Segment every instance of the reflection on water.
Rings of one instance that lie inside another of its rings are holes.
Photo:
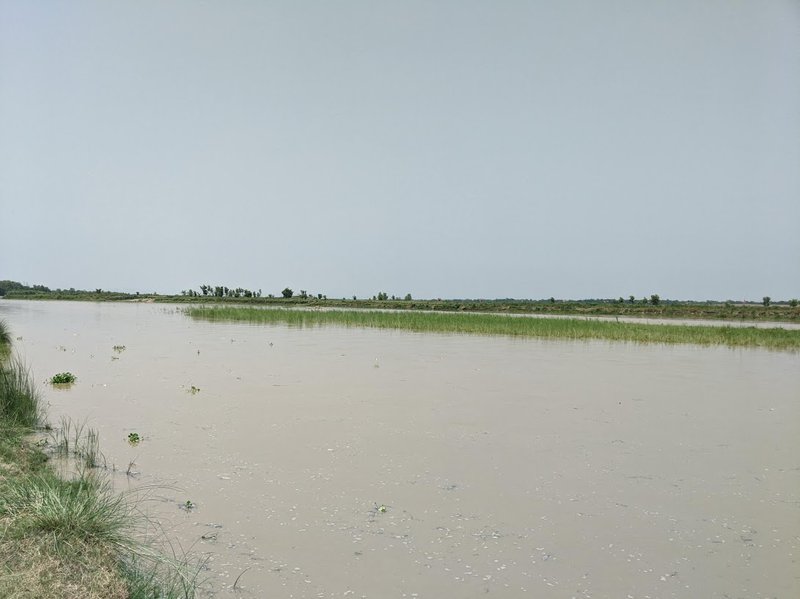
[[[67,392],[42,385],[53,423],[64,413],[98,428],[107,463],[117,465],[116,486],[159,484],[146,506],[187,551],[208,556],[207,585],[218,597],[474,597],[488,593],[508,597],[796,597],[800,592],[796,559],[800,537],[800,358],[796,355],[753,350],[581,342],[561,342],[328,328],[302,329],[196,322],[165,305],[3,301],[0,308],[39,382],[62,370],[76,373],[79,381]],[[124,474],[132,462],[138,478]]]

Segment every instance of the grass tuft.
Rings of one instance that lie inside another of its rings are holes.
[[[12,536],[43,535],[48,538],[57,552],[78,542],[98,542],[120,549],[130,549],[134,546],[127,533],[132,521],[132,514],[122,495],[114,494],[108,485],[95,478],[82,478],[72,481],[64,481],[48,470],[31,475],[7,480],[3,487],[3,495],[0,501],[0,517],[10,518],[13,524],[7,534]]]
[[[4,363],[0,362],[0,417],[7,422],[20,426],[35,427],[43,420],[43,410],[40,397],[27,368],[17,357]]]
[[[5,320],[0,320],[0,351],[4,348],[9,348],[11,344],[11,335],[10,330]]]
[[[107,466],[106,460],[99,447],[99,435],[96,429],[86,427],[86,422],[76,422],[69,418],[62,416],[60,426],[50,429],[46,444],[51,453],[63,458],[75,458],[79,468],[96,468]]]

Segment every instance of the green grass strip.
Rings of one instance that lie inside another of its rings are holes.
[[[337,311],[292,310],[239,307],[201,307],[187,308],[186,313],[194,318],[212,321],[238,321],[306,327],[329,325],[352,327],[406,330],[418,332],[452,333],[577,340],[597,339],[627,342],[673,344],[721,345],[731,347],[755,347],[793,351],[800,350],[800,330],[789,330],[776,328],[762,329],[754,327],[705,326],[633,323],[586,319],[515,317],[495,314],[396,312],[362,311],[357,310]]]

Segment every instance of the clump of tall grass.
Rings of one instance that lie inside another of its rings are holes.
[[[2,351],[3,347],[8,348],[11,344],[11,335],[10,330],[5,320],[0,320],[0,351]]]
[[[99,435],[96,429],[86,427],[86,422],[77,423],[67,417],[61,416],[60,426],[51,428],[47,445],[52,453],[62,458],[74,458],[79,468],[98,468],[107,466],[105,457],[100,450]]]
[[[246,307],[201,307],[187,308],[186,313],[197,319],[237,321],[307,327],[328,325],[432,332],[579,340],[599,339],[626,342],[674,344],[722,345],[732,347],[758,347],[796,351],[800,350],[800,331],[775,328],[712,326],[698,326],[617,322],[592,319],[519,317],[497,314],[412,312],[399,311],[345,310],[332,311],[287,309],[270,309]]]
[[[101,541],[114,547],[129,549],[133,545],[127,532],[133,516],[122,495],[115,494],[97,478],[81,478],[71,481],[63,481],[50,471],[46,470],[36,474],[5,481],[0,506],[0,516],[9,517],[14,524],[11,534],[43,533],[51,539],[56,548],[78,541]]]
[[[107,480],[96,477],[83,477],[70,481],[63,480],[45,468],[36,473],[0,481],[0,519],[5,527],[0,539],[0,561],[9,569],[5,573],[0,566],[0,596],[29,597],[45,596],[102,598],[106,597],[184,599],[194,598],[195,576],[188,574],[188,564],[162,556],[137,538],[142,519],[130,497],[114,492]],[[27,568],[39,570],[35,576],[28,575]],[[52,572],[40,572],[46,565]]]
[[[0,362],[0,418],[10,423],[20,426],[35,427],[43,420],[43,410],[40,397],[27,368],[17,357],[4,363]]]

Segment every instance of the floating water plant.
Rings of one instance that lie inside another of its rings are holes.
[[[199,391],[200,393],[200,388],[197,387],[193,385],[191,385],[191,387],[186,391],[193,395],[198,393]]]
[[[56,384],[73,384],[76,380],[76,376],[70,372],[63,372],[54,375],[51,377],[50,382],[55,385]]]
[[[128,434],[128,439],[127,437],[128,442],[131,446],[135,446],[139,444],[141,440],[140,436],[137,432],[133,432]]]
[[[195,508],[197,506],[190,500],[186,500],[182,505],[181,507],[186,510],[189,511]]]
[[[114,345],[112,349],[116,352],[120,353],[126,349],[126,346],[124,345]]]

